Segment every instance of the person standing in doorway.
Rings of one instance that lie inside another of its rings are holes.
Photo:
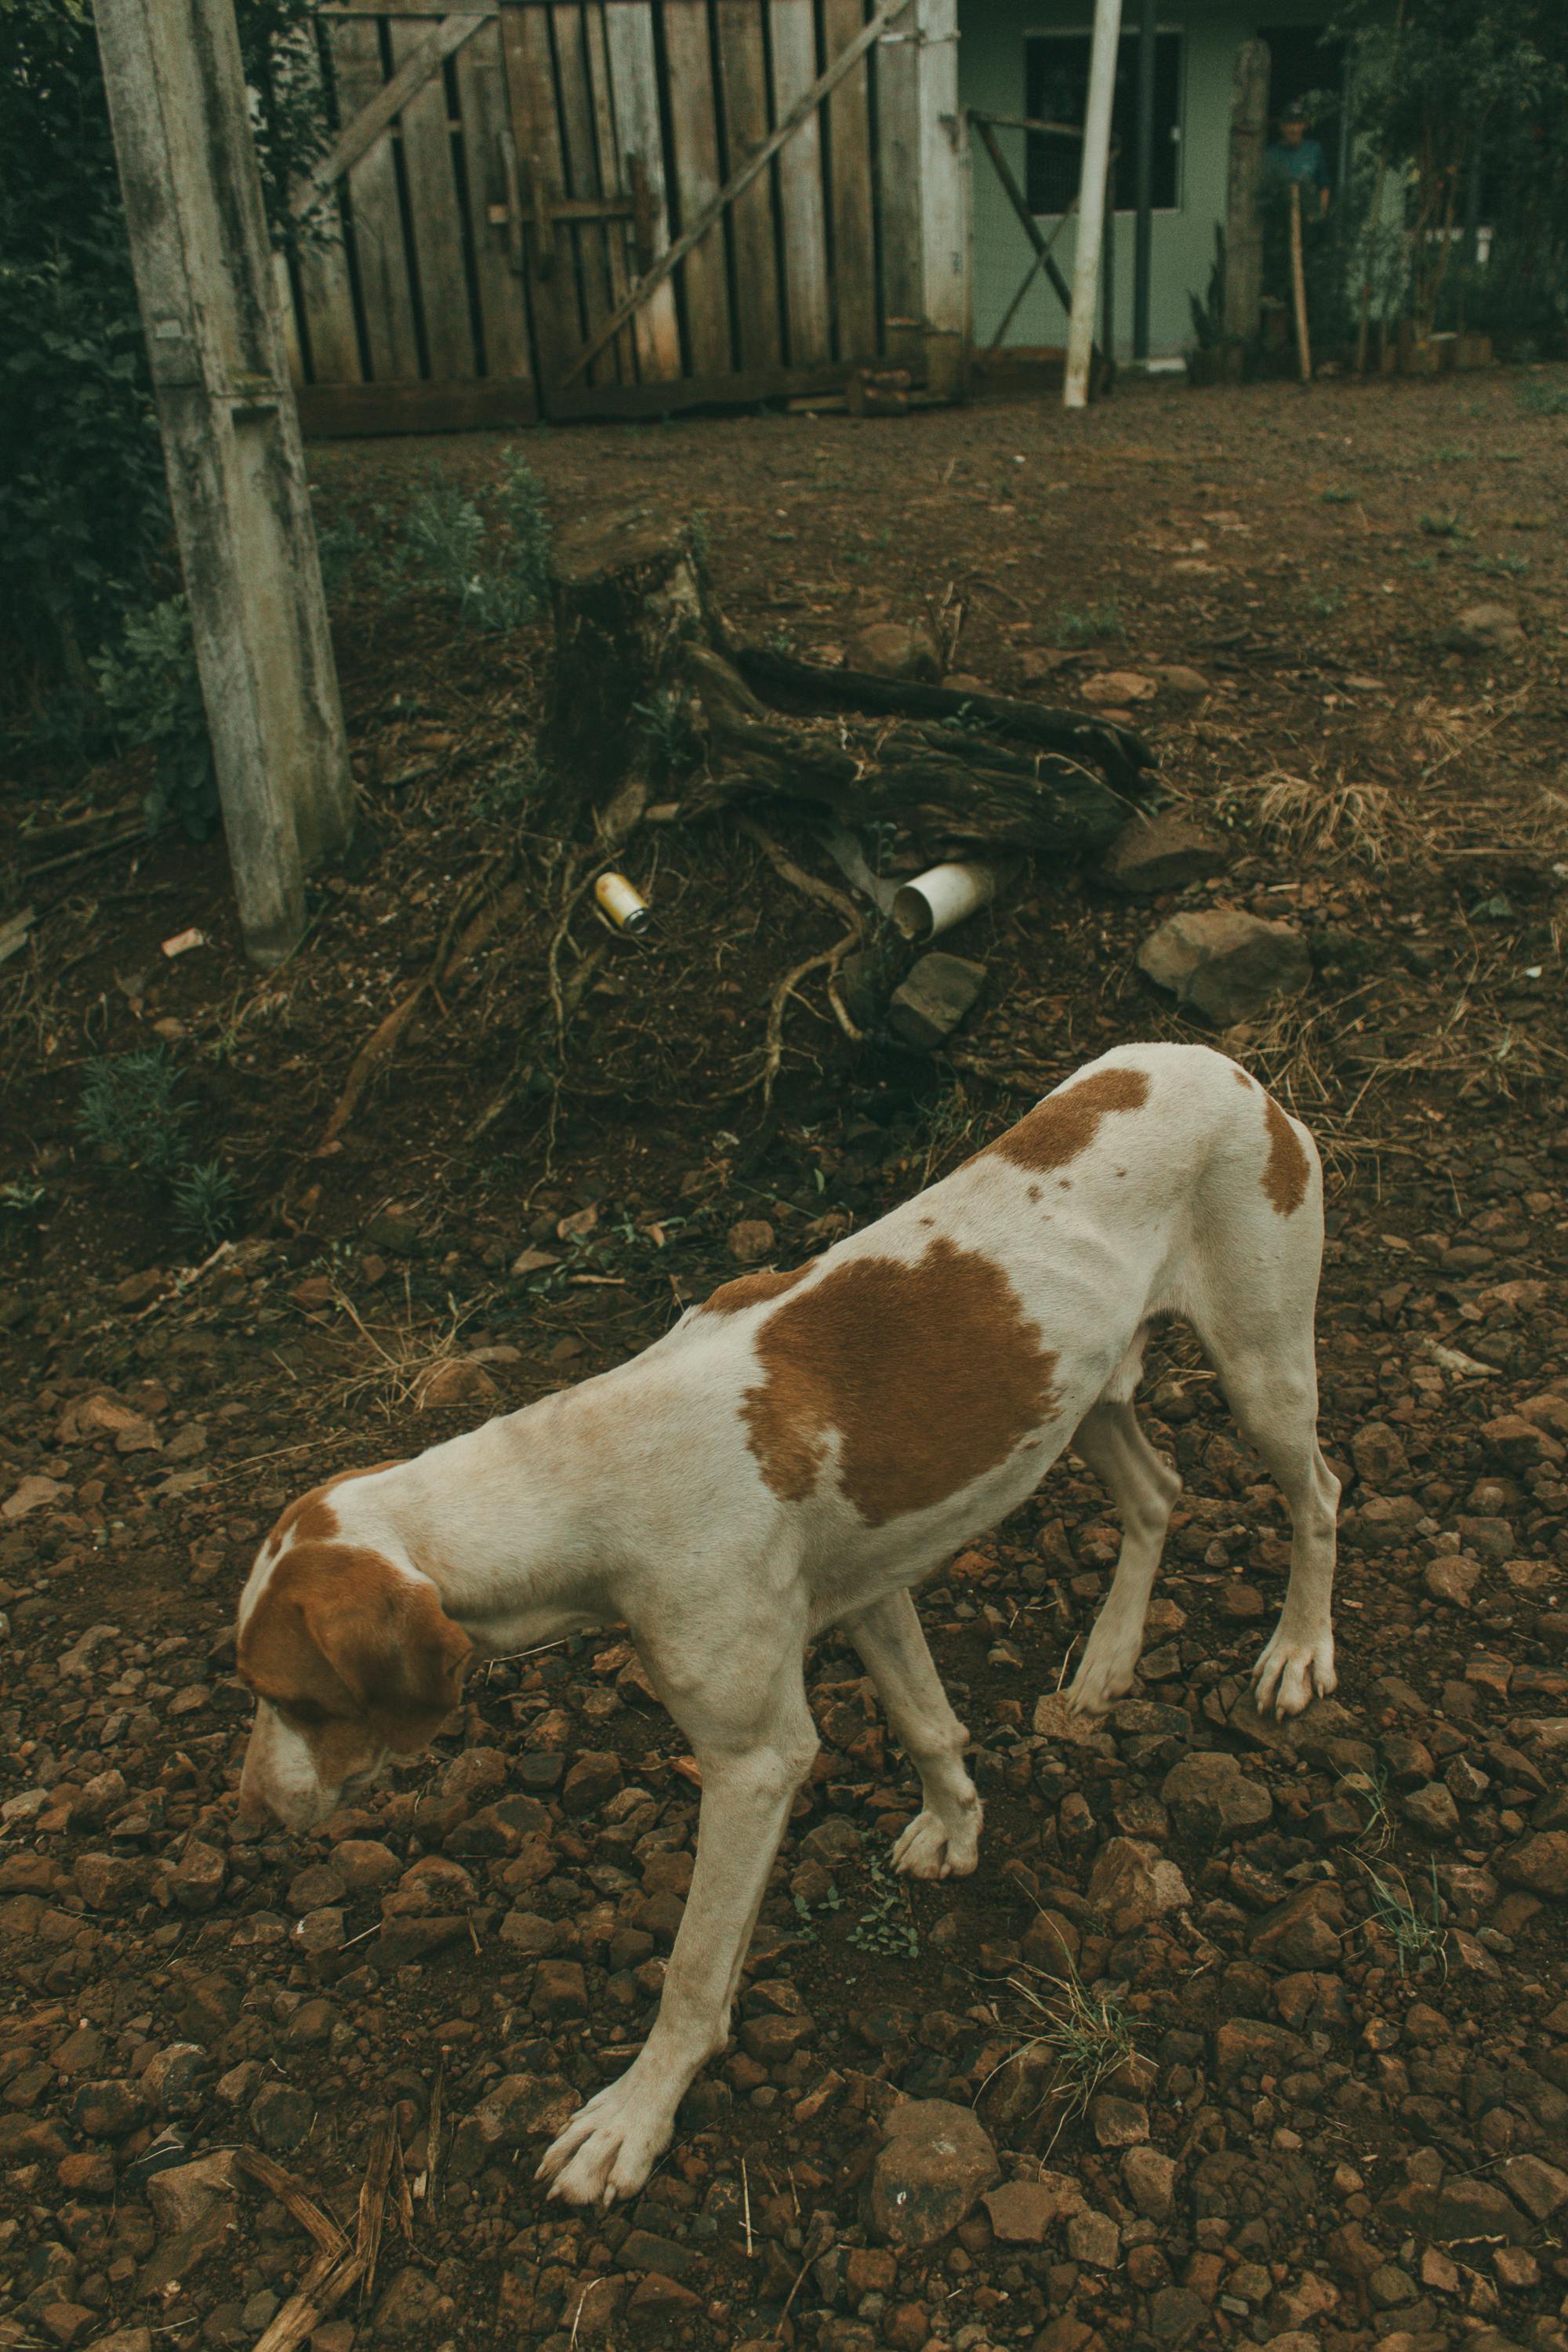
[[[1278,139],[1266,150],[1265,165],[1267,176],[1279,183],[1299,182],[1301,185],[1302,212],[1307,218],[1322,217],[1329,208],[1330,195],[1323,149],[1317,140],[1308,136],[1309,121],[1305,106],[1298,100],[1286,107],[1279,119]]]

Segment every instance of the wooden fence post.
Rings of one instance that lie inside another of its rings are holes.
[[[195,643],[244,940],[252,961],[273,966],[295,948],[304,929],[303,871],[322,854],[347,842],[353,828],[353,789],[297,417],[275,306],[275,286],[232,0],[95,0],[94,12]]]
[[[1229,142],[1227,212],[1224,296],[1224,323],[1226,339],[1250,342],[1258,331],[1262,294],[1263,237],[1260,196],[1266,145],[1270,55],[1267,42],[1254,37],[1240,44],[1234,70]]]
[[[926,373],[929,388],[950,397],[962,397],[966,380],[969,254],[967,135],[958,100],[958,0],[919,0],[920,181]]]

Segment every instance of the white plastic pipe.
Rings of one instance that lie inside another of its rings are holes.
[[[996,878],[989,869],[974,865],[952,861],[927,870],[899,889],[892,902],[892,920],[904,938],[910,940],[932,940],[990,903],[995,896]]]
[[[1121,0],[1096,0],[1082,150],[1073,290],[1064,385],[1064,407],[1074,410],[1087,405],[1105,219],[1105,199],[1112,110],[1121,19]]]

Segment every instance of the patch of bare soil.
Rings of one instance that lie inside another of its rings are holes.
[[[848,1037],[814,977],[785,1003],[779,1087],[761,1116],[769,1007],[782,974],[833,944],[842,922],[731,816],[683,824],[679,766],[623,861],[658,914],[651,945],[610,937],[542,824],[531,753],[549,655],[544,632],[466,635],[430,601],[349,597],[339,633],[363,824],[298,958],[262,981],[239,958],[219,853],[126,840],[132,767],[0,798],[29,944],[0,966],[7,1100],[0,1152],[0,1603],[5,1612],[0,1758],[0,2346],[760,2345],[1105,2352],[1238,2341],[1348,2352],[1564,2352],[1568,2196],[1568,1128],[1561,940],[1567,843],[1563,418],[1524,403],[1544,376],[1122,396],[1076,423],[1026,401],[889,420],[752,418],[538,434],[527,446],[557,517],[632,504],[704,521],[718,595],[742,635],[826,660],[879,621],[929,629],[948,668],[1005,692],[1131,715],[1159,750],[1163,790],[1226,843],[1224,871],[1164,898],[1129,899],[1090,872],[1024,869],[946,946],[987,966],[984,995],[943,1054]],[[331,1470],[409,1451],[628,1354],[752,1255],[790,1264],[942,1171],[1082,1060],[1125,1038],[1202,1034],[1139,974],[1138,946],[1171,913],[1220,904],[1297,924],[1311,950],[1310,985],[1223,1039],[1316,1129],[1331,1171],[1321,1346],[1325,1441],[1346,1486],[1337,1696],[1282,1731],[1250,1712],[1245,1680],[1284,1588],[1284,1512],[1183,1332],[1151,1361],[1145,1416],[1185,1476],[1137,1696],[1087,1733],[1050,1706],[1105,1591],[1118,1538],[1100,1490],[1072,1463],[921,1600],[939,1666],[973,1730],[988,1825],[976,1878],[907,1888],[885,1865],[914,1790],[849,1649],[825,1641],[809,1667],[824,1746],[767,1899],[729,2050],[691,2092],[676,2147],[629,2210],[576,2216],[542,2205],[531,2168],[567,2108],[621,2068],[649,2021],[690,1864],[698,1791],[617,1631],[483,1668],[449,1737],[312,1842],[250,1832],[231,1819],[248,1704],[233,1673],[232,1604],[259,1534],[288,1498]],[[90,1065],[160,1046],[184,1153],[235,1179],[240,1219],[226,1248],[150,1174],[101,1154],[78,1123]],[[429,445],[318,450],[322,506],[377,539]],[[421,982],[416,1013],[336,1123],[356,1054]],[[433,453],[461,480],[494,471],[499,445],[476,436]],[[841,887],[809,831],[778,827],[788,860]],[[1444,640],[1474,604],[1510,607],[1520,632],[1472,622],[1468,652]],[[908,2099],[942,2103],[918,2133],[887,2131]]]

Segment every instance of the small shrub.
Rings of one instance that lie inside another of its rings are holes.
[[[121,750],[152,749],[156,756],[155,784],[143,802],[150,832],[172,814],[193,841],[209,837],[219,819],[217,785],[196,664],[187,601],[180,594],[127,620],[119,647],[98,656],[93,663],[103,720]]]
[[[667,689],[658,693],[647,701],[633,705],[640,725],[639,730],[656,781],[662,781],[693,765],[697,748],[685,700],[679,694]]]
[[[231,1234],[237,1219],[238,1188],[235,1179],[216,1161],[190,1165],[175,1177],[172,1189],[174,1221],[177,1231],[209,1252]]]
[[[1118,600],[1111,595],[1081,606],[1067,604],[1058,606],[1053,625],[1055,641],[1063,647],[1087,645],[1100,639],[1121,640],[1125,634]]]
[[[184,1160],[191,1109],[180,1097],[180,1070],[166,1047],[161,1045],[131,1054],[98,1059],[89,1065],[77,1119],[79,1131],[110,1160],[161,1179],[172,1176]]]
[[[478,500],[444,478],[434,464],[427,466],[405,519],[402,545],[404,579],[407,584],[426,589],[455,608],[463,624],[485,633],[502,633],[520,627],[539,609],[548,593],[550,535],[541,488],[522,457],[509,453],[491,499],[493,522],[489,521]]]
[[[1466,535],[1460,516],[1457,512],[1442,513],[1424,511],[1419,519],[1421,531],[1427,536],[1441,539],[1457,540]]]
[[[1319,494],[1321,502],[1336,505],[1351,503],[1357,494],[1352,487],[1342,485],[1335,485],[1324,488]]]

